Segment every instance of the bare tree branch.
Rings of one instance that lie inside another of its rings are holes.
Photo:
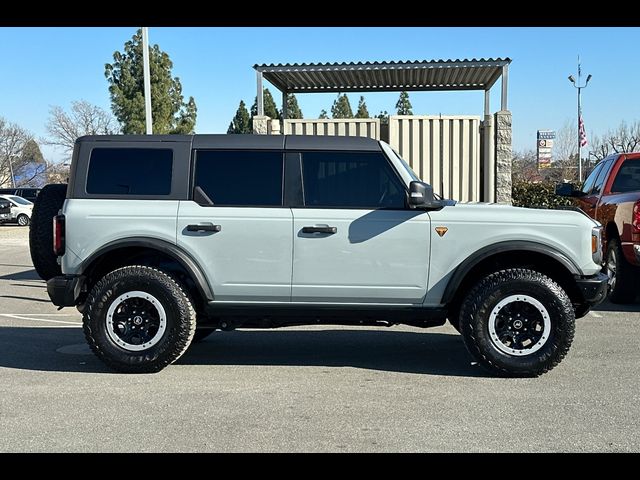
[[[598,161],[613,153],[633,152],[640,151],[640,123],[636,121],[630,125],[623,121],[615,131],[609,131],[601,137],[594,137],[591,150],[588,154]]]
[[[50,138],[46,139],[43,143],[63,148],[66,154],[71,155],[76,139],[81,136],[88,135],[95,135],[112,134],[116,132],[117,126],[115,119],[105,110],[84,100],[81,100],[72,102],[70,111],[66,112],[61,106],[51,106],[46,128]]]
[[[563,162],[575,159],[577,166],[577,160],[575,158],[577,151],[577,135],[575,126],[576,124],[575,120],[568,119],[564,124],[557,132],[553,148],[553,157],[554,162]]]
[[[28,142],[32,139],[32,135],[27,131],[18,125],[10,122],[0,116],[0,186],[9,185],[13,186],[14,178],[20,177],[30,160],[23,156],[23,151]]]

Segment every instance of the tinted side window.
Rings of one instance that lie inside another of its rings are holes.
[[[104,148],[94,148],[91,154],[87,179],[86,192],[91,194],[146,195],[168,195],[171,191],[171,186],[173,155],[172,150],[168,149]]]
[[[595,167],[585,180],[585,181],[581,190],[583,193],[588,194],[593,186],[598,175],[602,169],[603,163],[596,165]]]
[[[610,170],[610,168],[613,162],[613,159],[605,161],[596,180],[595,181],[593,186],[591,190],[591,195],[596,195],[600,193],[606,178]]]
[[[220,206],[281,206],[283,195],[283,153],[274,151],[211,151],[201,150],[196,152],[195,178],[194,187],[200,186],[215,205]]]
[[[633,160],[625,160],[618,172],[611,188],[612,193],[622,193],[636,191],[640,191],[640,159],[635,159]]]
[[[386,159],[381,153],[373,152],[305,152],[303,156],[303,180],[305,205],[312,207],[376,208],[405,208],[405,190]]]

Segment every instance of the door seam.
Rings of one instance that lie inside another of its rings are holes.
[[[295,220],[293,210],[290,206],[291,220],[291,240],[292,244],[291,253],[291,268],[290,283],[290,287],[289,302],[292,302],[292,296],[293,276],[294,270],[295,248],[295,241],[296,237],[294,232],[295,226]]]

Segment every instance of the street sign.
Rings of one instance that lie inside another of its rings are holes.
[[[538,168],[540,169],[552,167],[553,159],[552,151],[556,132],[552,130],[537,130],[537,150]]]

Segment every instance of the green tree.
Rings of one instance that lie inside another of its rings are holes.
[[[287,95],[287,118],[292,119],[303,119],[303,114],[298,104],[297,99],[293,93]],[[282,111],[280,116],[282,117]]]
[[[398,115],[413,115],[411,102],[410,101],[408,92],[402,91],[398,100],[395,107]]]
[[[269,117],[272,119],[280,119],[281,117],[275,102],[268,88],[264,88],[263,93],[264,111],[264,115]],[[251,108],[251,118],[253,119],[254,116],[258,115],[257,106],[257,96]]]
[[[349,100],[346,94],[342,94],[337,97],[332,106],[331,110],[332,118],[336,119],[349,118],[353,118],[353,113],[350,105]]]
[[[370,116],[363,96],[360,96],[360,97],[356,114],[355,113],[355,118],[360,118],[364,119],[366,118],[370,118]]]
[[[45,164],[45,161],[38,144],[34,139],[30,139],[25,144],[21,153],[21,161],[26,163],[41,164]]]
[[[122,126],[122,132],[126,134],[145,134],[145,107],[143,81],[143,63],[142,36],[140,28],[131,39],[125,43],[123,52],[117,51],[113,53],[113,63],[105,65],[105,75],[108,81],[113,113]],[[153,123],[153,133],[158,134],[178,133],[187,134],[193,132],[196,124],[197,108],[192,96],[185,104],[179,77],[172,77],[173,64],[168,54],[163,52],[156,43],[149,50],[152,115]]]
[[[321,119],[329,119],[327,111],[324,109],[322,109],[320,113],[318,118]]]
[[[389,115],[387,111],[386,110],[384,111],[379,111],[381,112],[374,117],[380,119],[380,123],[384,125],[389,123]]]
[[[232,134],[245,134],[252,133],[252,128],[249,113],[243,100],[241,100],[238,108],[236,112],[234,117],[230,123],[227,133]]]

